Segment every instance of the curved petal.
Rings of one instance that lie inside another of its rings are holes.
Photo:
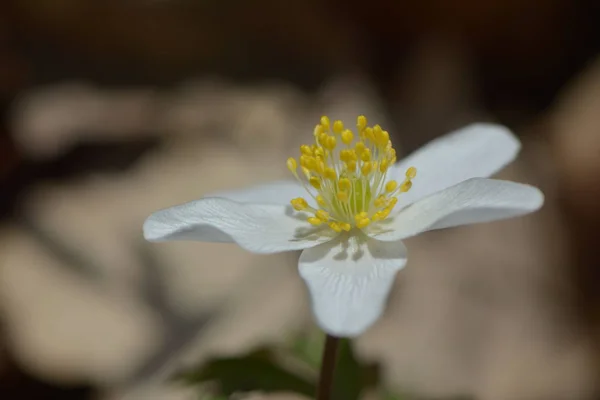
[[[308,192],[301,184],[296,181],[290,180],[282,180],[261,184],[241,189],[224,191],[212,193],[204,197],[221,197],[243,203],[274,204],[280,204],[289,205],[292,199],[300,197],[309,198]]]
[[[344,234],[332,241],[303,251],[299,261],[300,274],[307,284],[311,296],[313,311],[320,327],[329,334],[340,337],[353,337],[359,335],[372,325],[384,311],[387,297],[392,287],[396,273],[405,266],[407,257],[406,247],[400,242],[388,243],[372,239],[363,235],[359,236]]]
[[[430,142],[394,165],[389,172],[391,179],[403,180],[405,172],[409,167],[414,166],[417,170],[417,175],[413,182],[411,190],[399,196],[398,209],[417,201],[429,195],[471,178],[480,177],[489,177],[500,170],[515,158],[520,149],[520,141],[506,128],[500,125],[477,123],[447,134]]]
[[[536,211],[543,205],[544,197],[540,190],[532,186],[508,181],[480,178],[473,178],[432,195],[413,204],[401,211],[394,217],[379,224],[380,232],[373,231],[369,233],[380,240],[389,241],[394,241],[413,236],[425,231],[469,224],[487,222],[515,217]]]
[[[152,214],[144,223],[144,237],[151,241],[190,240],[213,242],[235,242],[245,249],[257,253],[274,253],[307,248],[332,239],[332,236],[326,236],[329,230],[318,231],[306,222],[306,218],[303,214],[294,212],[291,206],[260,204],[244,204],[222,198],[206,198],[158,211]]]

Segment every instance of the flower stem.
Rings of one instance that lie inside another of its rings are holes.
[[[323,352],[320,374],[316,400],[330,400],[337,357],[337,353],[339,341],[339,338],[330,335],[326,335],[325,344]]]

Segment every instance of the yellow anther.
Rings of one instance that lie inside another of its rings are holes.
[[[355,146],[355,151],[358,157],[360,157],[365,149],[366,149],[364,142],[360,141]]]
[[[340,223],[341,228],[345,231],[350,231],[351,227],[352,226],[348,223]]]
[[[337,175],[335,169],[331,168],[332,167],[327,167],[326,169],[325,167],[324,175],[326,178],[331,180],[334,181],[337,179]]]
[[[387,197],[386,199],[385,195],[380,195],[374,202],[374,206],[378,208],[380,208],[385,206],[387,202]]]
[[[326,116],[322,116],[320,120],[320,122],[322,126],[324,131],[329,131],[330,127],[330,121],[328,117]]]
[[[385,173],[387,170],[389,166],[389,162],[387,159],[383,159],[380,163],[379,168],[380,172]]]
[[[357,118],[357,127],[359,132],[360,132],[365,129],[365,128],[367,124],[367,120],[365,116],[363,115],[362,115]]]
[[[386,131],[382,131],[380,136],[378,140],[378,143],[381,148],[385,148],[390,142],[389,137],[389,133]]]
[[[345,190],[349,190],[351,187],[352,186],[350,180],[347,178],[340,178],[338,182],[338,188],[343,191]]]
[[[373,141],[375,140],[373,128],[367,126],[363,132],[365,139],[367,139]]]
[[[325,154],[325,152],[323,148],[321,147],[315,147],[314,152],[315,157],[319,157],[324,158]]]
[[[301,168],[303,173],[308,181],[309,178],[310,180],[310,172],[306,167],[302,166]]]
[[[362,151],[361,156],[360,155],[362,161],[367,162],[371,160],[371,152],[369,148],[367,148]]]
[[[347,157],[349,156],[348,151],[347,149],[343,149],[340,151],[339,158],[340,160],[344,162],[348,161],[349,158]]]
[[[321,132],[318,136],[318,140],[319,144],[323,147],[326,148],[327,138],[330,136],[325,132]]]
[[[391,148],[390,148],[387,153],[388,153],[388,158],[391,159],[395,159],[396,157],[396,153],[395,149]]]
[[[313,132],[315,137],[317,137],[322,133],[324,132],[324,128],[321,124],[317,124],[319,125],[316,125]]]
[[[363,219],[358,220],[356,224],[357,228],[361,229],[367,227],[371,222],[372,221],[368,218],[363,218]]]
[[[415,167],[411,167],[407,169],[406,173],[406,177],[410,179],[412,179],[416,177],[416,175],[417,171]]]
[[[327,144],[326,149],[332,150],[335,149],[336,145],[336,138],[333,136],[329,136],[327,139]]]
[[[396,197],[392,197],[389,201],[388,206],[388,208],[392,208],[397,204],[398,200]]]
[[[412,186],[412,182],[410,180],[406,180],[401,184],[400,189],[400,191],[403,192],[408,192]]]
[[[355,215],[354,219],[358,222],[359,220],[367,218],[368,216],[367,212],[363,211]]]
[[[305,199],[301,198],[296,198],[291,200],[291,204],[295,210],[300,211],[301,211],[307,208],[308,206],[308,204]]]
[[[315,168],[316,172],[322,175],[325,173],[325,164],[321,159],[317,159],[319,160],[316,160],[316,164]]]
[[[378,124],[377,124],[373,126],[373,132],[376,139],[382,133],[382,129],[380,125]]]
[[[300,145],[300,150],[303,155],[309,156],[313,156],[313,151],[310,146],[306,145],[302,145],[301,147]]]
[[[388,145],[389,141],[389,134],[387,131],[383,131],[379,125],[376,125],[373,129],[374,140],[377,145],[382,148],[384,148]]]
[[[315,176],[311,177],[310,176],[309,182],[315,189],[320,190],[321,188],[321,182],[319,178]]]
[[[388,217],[391,211],[391,210],[389,207],[384,209],[380,211],[379,212],[380,216],[380,220],[383,220]]]
[[[343,143],[345,143],[347,145],[351,144],[354,138],[353,132],[347,129],[342,132],[341,136]]]
[[[334,222],[330,222],[329,225],[330,228],[336,232],[341,232],[342,230],[342,228],[339,223]]]
[[[344,125],[342,121],[338,120],[335,120],[333,124],[333,132],[339,134],[344,130]]]
[[[344,191],[339,191],[336,196],[337,196],[337,199],[342,202],[347,202],[349,197],[348,192]]]
[[[297,163],[295,159],[293,158],[288,158],[287,162],[286,163],[287,167],[291,172],[295,173],[295,172],[297,168]]]
[[[317,197],[316,195],[316,200],[320,207],[325,207],[327,204],[323,196],[319,195]]]
[[[347,162],[346,163],[346,167],[349,172],[355,172],[357,166],[356,161],[351,160]]]
[[[390,180],[392,181],[387,182],[385,186],[385,188],[386,192],[390,193],[394,191],[397,187],[397,182],[394,180]]]
[[[348,154],[349,160],[355,161],[359,159],[358,158],[356,151],[354,149],[350,149],[349,151],[348,149]]]
[[[300,165],[310,170],[314,170],[316,167],[316,160],[314,157],[310,156],[302,155],[300,158]]]
[[[309,217],[307,220],[311,225],[318,226],[322,224],[324,222],[318,218],[314,217]]]
[[[372,171],[373,167],[372,163],[368,162],[365,162],[362,167],[361,169],[362,175],[367,175]]]
[[[329,213],[323,210],[318,210],[315,214],[315,216],[324,222],[327,222],[330,218],[330,217]]]

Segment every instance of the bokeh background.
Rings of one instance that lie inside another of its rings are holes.
[[[369,0],[104,0],[3,0],[0,9],[0,399],[130,399],[183,400],[199,398],[197,388],[169,382],[172,372],[216,357],[235,356],[260,346],[281,346],[289,337],[314,330],[305,290],[294,266],[298,255],[252,256],[233,246],[191,243],[147,244],[141,236],[142,221],[153,210],[199,197],[206,193],[286,177],[285,160],[309,137],[320,115],[352,121],[361,113],[391,132],[399,154],[406,154],[433,138],[473,121],[492,121],[508,125],[523,141],[522,155],[499,176],[542,187],[548,200],[543,210],[525,218],[425,234],[408,242],[412,259],[400,274],[385,317],[354,343],[357,359],[380,365],[381,385],[427,399],[536,400],[600,399],[600,267],[599,263],[600,179],[600,3],[594,0]],[[286,394],[257,394],[253,398],[284,399]]]

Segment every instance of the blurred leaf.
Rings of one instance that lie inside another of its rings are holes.
[[[406,397],[397,393],[388,392],[386,391],[382,397],[382,400],[409,400],[408,397]]]
[[[292,355],[299,359],[318,372],[320,367],[323,348],[324,346],[325,336],[320,330],[312,330],[306,334],[294,337],[290,344]]]
[[[234,393],[256,391],[266,392],[289,391],[310,396],[314,394],[315,388],[313,384],[278,365],[272,352],[268,349],[260,349],[242,356],[213,359],[192,372],[182,374],[179,378],[189,383],[196,384],[210,382],[216,382],[218,386],[218,394],[229,396]]]

